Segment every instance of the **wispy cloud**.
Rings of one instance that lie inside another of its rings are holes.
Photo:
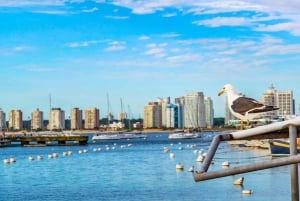
[[[167,58],[167,60],[174,63],[189,62],[199,62],[203,60],[203,56],[199,54],[185,54],[181,55],[173,56]]]
[[[119,20],[125,20],[129,18],[129,16],[119,16],[112,15],[108,16],[105,16],[105,18]]]
[[[94,8],[87,9],[83,9],[82,12],[89,13],[95,12],[99,10],[97,7],[92,7]]]
[[[179,35],[181,34],[171,32],[171,33],[162,34],[161,37],[166,38],[173,38],[181,36]]]
[[[126,49],[126,42],[122,41],[113,41],[109,43],[109,48],[108,46],[105,50],[106,52],[119,51]]]
[[[252,23],[251,20],[241,17],[218,17],[214,18],[205,20],[194,21],[193,23],[200,26],[200,25],[213,27],[226,26],[247,26],[251,24]]]
[[[88,47],[88,46],[96,44],[103,43],[107,42],[109,40],[89,40],[91,41],[76,42],[67,43],[66,46],[72,48],[84,47]]]
[[[140,40],[149,40],[151,38],[148,36],[141,36],[137,39]]]
[[[158,47],[152,47],[150,48],[146,51],[144,53],[145,55],[149,55],[153,56],[157,58],[161,58],[165,56],[166,54],[166,52],[164,48]]]

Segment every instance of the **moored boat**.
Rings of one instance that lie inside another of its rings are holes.
[[[147,135],[139,131],[126,131],[128,132],[123,132],[119,134],[119,137],[122,139],[133,139],[142,138],[146,138],[147,136]]]
[[[187,132],[183,130],[176,130],[178,131],[174,131],[174,132],[169,134],[168,138],[171,139],[187,139],[198,138],[199,136],[199,134],[198,133],[193,131],[194,132]]]
[[[285,140],[277,139],[273,139],[269,140],[271,155],[274,156],[285,156],[290,154],[290,145],[289,141]],[[300,153],[300,139],[297,139],[297,152]]]
[[[121,139],[118,132],[106,132],[104,133],[97,133],[92,137],[92,141],[94,142],[100,140],[117,140]]]

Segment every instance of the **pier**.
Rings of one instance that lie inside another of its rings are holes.
[[[88,136],[82,136],[78,135],[77,137],[76,135],[72,136],[59,135],[55,136],[25,136],[10,138],[5,138],[6,142],[10,142],[11,143],[6,143],[6,146],[9,146],[13,144],[18,144],[18,143],[23,146],[39,146],[56,145],[60,146],[73,145],[87,145],[88,141]]]

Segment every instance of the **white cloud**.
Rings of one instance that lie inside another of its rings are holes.
[[[165,56],[166,54],[165,50],[162,48],[158,48],[158,47],[156,48],[152,48],[148,50],[145,52],[144,53],[145,55],[149,55],[153,56],[157,58],[161,58]]]
[[[168,57],[167,60],[174,63],[189,62],[193,62],[197,61],[199,62],[203,60],[203,57],[201,55],[197,54],[191,54],[190,53],[186,54],[180,55]]]
[[[105,16],[105,18],[112,19],[120,20],[124,20],[129,18],[129,16]]]
[[[161,37],[168,38],[173,38],[178,37],[181,35],[177,33],[172,33],[174,32],[170,33],[162,34]]]
[[[213,27],[226,26],[246,26],[251,24],[251,21],[248,19],[241,17],[218,17],[214,18],[205,20],[194,21],[193,23],[197,25],[201,25]]]
[[[106,52],[119,51],[126,49],[125,43],[126,45],[126,43],[122,41],[113,41],[109,43],[109,48],[108,46],[105,50]]]
[[[149,40],[151,38],[148,36],[141,36],[137,39],[140,40]]]
[[[87,47],[93,44],[97,44],[107,42],[107,40],[89,40],[91,41],[76,42],[72,42],[65,45],[72,48],[84,47]]]
[[[95,12],[99,10],[97,7],[94,7],[90,9],[87,9],[81,10],[86,13],[90,13]]]

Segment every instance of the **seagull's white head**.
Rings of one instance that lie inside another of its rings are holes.
[[[224,87],[218,92],[218,96],[220,96],[224,93],[231,92],[229,91],[234,91],[234,89],[232,85],[231,84],[228,84],[224,85]]]

